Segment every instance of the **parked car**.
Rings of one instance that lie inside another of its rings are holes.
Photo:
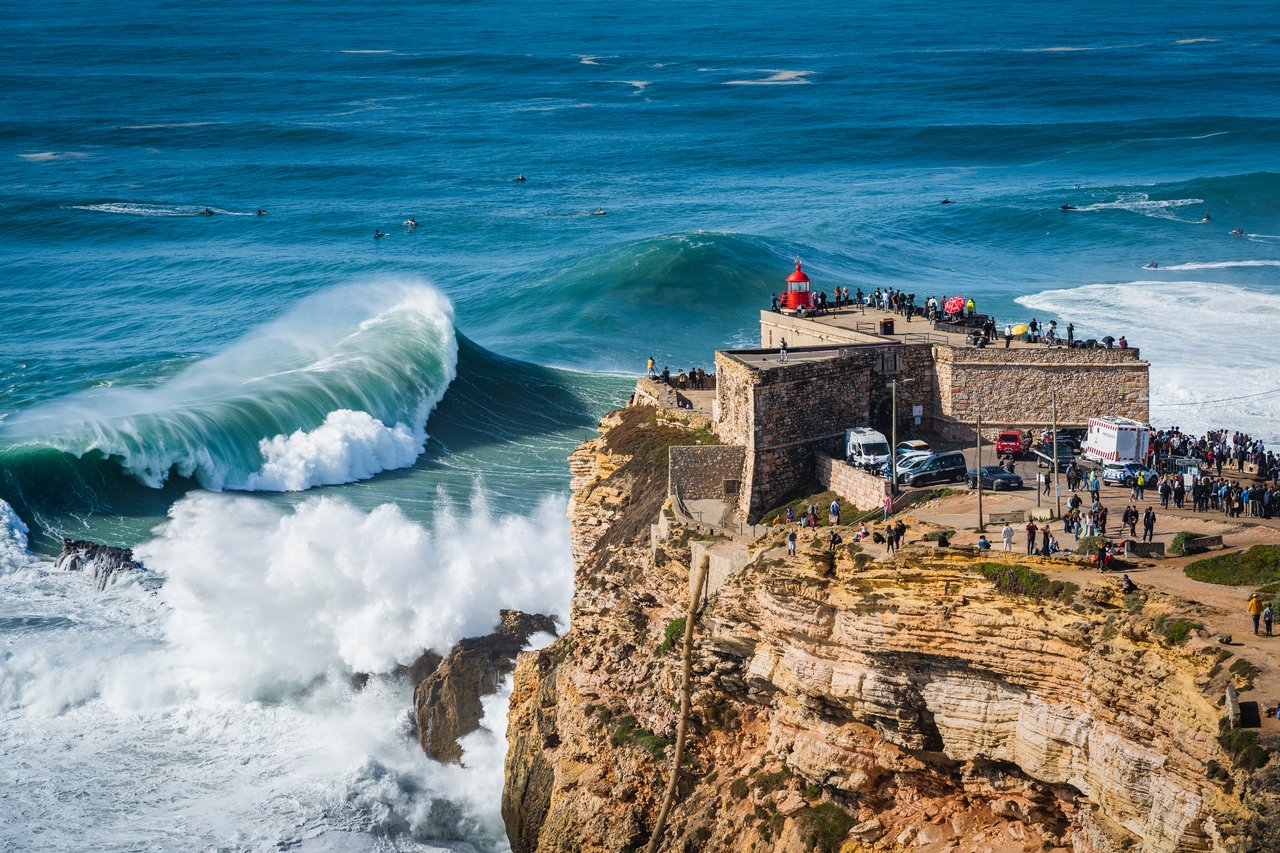
[[[900,458],[907,455],[922,453],[931,455],[932,451],[928,443],[918,440],[906,440],[898,443],[896,450],[897,454]]]
[[[1071,446],[1074,453],[1079,453],[1087,436],[1088,432],[1087,428],[1073,428],[1060,428],[1057,433],[1057,438],[1059,442],[1067,443]]]
[[[1104,464],[1100,476],[1101,482],[1105,485],[1132,487],[1136,482],[1139,472],[1145,472],[1144,480],[1147,486],[1154,488],[1159,475],[1153,470],[1139,462],[1113,462]]]
[[[981,471],[981,487],[997,491],[1023,488],[1023,481],[1021,477],[999,466],[982,466]],[[967,475],[969,488],[974,489],[978,488],[978,469],[970,469]]]
[[[958,452],[931,455],[907,471],[899,473],[899,483],[912,487],[942,482],[964,482],[967,475],[967,467],[963,454]]]
[[[1053,468],[1055,445],[1041,445],[1034,449],[1032,453],[1038,468]],[[1057,451],[1057,471],[1065,471],[1071,464],[1075,458],[1069,446],[1064,443],[1060,442],[1056,445]]]
[[[929,452],[914,452],[898,458],[896,462],[896,469],[899,476],[899,482],[901,482],[901,476],[904,472],[913,468],[934,455]],[[883,476],[887,479],[891,477],[891,465],[887,462],[883,467]]]
[[[1011,429],[1006,429],[998,435],[995,445],[998,455],[1019,456],[1025,453],[1029,447],[1029,440],[1027,434],[1021,430]]]

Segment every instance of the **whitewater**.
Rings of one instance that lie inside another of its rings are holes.
[[[0,72],[0,784],[0,848],[18,850],[504,850],[499,796],[506,701],[492,696],[460,768],[428,761],[408,733],[411,685],[392,673],[419,654],[492,629],[503,606],[568,615],[567,456],[626,395],[648,356],[673,370],[710,367],[713,349],[758,342],[757,314],[800,257],[819,290],[842,286],[970,296],[1000,323],[1056,319],[1088,336],[1124,335],[1150,360],[1155,424],[1240,429],[1280,441],[1273,324],[1280,308],[1279,6],[1254,0],[1160,8],[1015,7],[968,0],[942,7],[881,2],[602,7],[581,2],[348,7],[328,1],[173,7],[146,0],[111,6],[13,6],[0,23],[13,52]],[[133,548],[149,569],[98,592],[89,578],[53,566],[64,535]]]

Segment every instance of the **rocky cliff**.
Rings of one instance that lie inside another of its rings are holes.
[[[1152,595],[1128,596],[1084,571],[1077,584],[1051,580],[1025,567],[921,550],[892,564],[870,563],[850,544],[833,553],[803,536],[799,556],[786,559],[779,535],[752,543],[752,561],[705,599],[694,632],[692,728],[672,816],[656,843],[659,850],[1184,851],[1249,849],[1258,827],[1246,794],[1257,786],[1222,745],[1220,697],[1228,652],[1193,629],[1194,606]],[[643,850],[670,771],[670,743],[677,724],[681,616],[689,603],[690,541],[701,534],[667,523],[667,538],[650,546],[650,526],[662,511],[666,446],[702,440],[651,409],[636,407],[607,417],[600,436],[571,456],[573,549],[577,564],[571,631],[548,649],[519,656],[511,704],[504,815],[515,852]]]

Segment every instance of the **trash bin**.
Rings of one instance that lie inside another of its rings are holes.
[[[879,322],[879,333],[882,335],[894,335],[895,321],[891,318],[882,318]]]

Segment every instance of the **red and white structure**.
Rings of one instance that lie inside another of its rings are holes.
[[[1145,424],[1129,418],[1108,416],[1089,419],[1088,424],[1088,434],[1081,451],[1083,457],[1098,462],[1146,462],[1150,432]]]
[[[802,308],[807,312],[814,307],[814,303],[809,277],[803,272],[801,262],[797,258],[794,272],[786,279],[786,288],[780,300],[779,310],[785,313],[793,314]]]

